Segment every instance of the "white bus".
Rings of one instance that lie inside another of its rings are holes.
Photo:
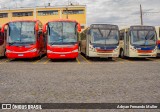
[[[136,58],[140,57],[144,58],[149,57],[156,57],[157,55],[157,37],[155,29],[155,27],[151,26],[130,26],[130,27],[120,30],[120,56],[121,58],[128,57],[132,57]]]
[[[101,24],[93,24],[88,28],[84,30],[84,31],[80,33],[80,52],[84,54],[85,54],[86,57],[93,57],[108,58],[112,59],[113,57],[115,58],[119,56],[119,29],[117,25]]]
[[[158,39],[157,42],[158,47],[157,56],[160,57],[160,26],[156,26],[157,38]]]
[[[5,56],[6,42],[6,35],[5,37],[6,33],[6,29],[4,33],[1,32],[1,28],[0,30],[0,57]]]

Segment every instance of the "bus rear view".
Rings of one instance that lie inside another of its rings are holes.
[[[136,57],[134,58],[143,57],[141,58],[150,57],[156,57],[157,53],[157,37],[155,29],[155,27],[151,26],[131,26],[130,28],[124,29],[120,31],[121,33],[121,44],[122,42],[120,53],[121,51],[120,55],[123,59],[126,55],[126,57]]]
[[[119,55],[119,29],[117,25],[99,24],[93,24],[87,29],[83,31],[80,35],[81,39],[81,44],[80,42],[81,48],[80,47],[81,53],[85,54],[88,57],[98,57],[107,58],[118,57]]]
[[[67,20],[58,20],[56,21],[51,21],[46,24],[43,31],[46,32],[47,38],[47,57],[50,59],[76,59],[78,56],[78,50],[79,46],[78,41],[78,32],[81,30],[80,25],[80,24],[75,21]]]
[[[6,50],[6,54],[7,58],[33,58],[38,57],[46,53],[46,49],[44,42],[45,42],[42,35],[42,23],[39,21],[23,20],[25,21],[16,21],[10,22],[4,25],[3,28],[4,30],[5,26],[8,26],[7,31],[7,39]]]

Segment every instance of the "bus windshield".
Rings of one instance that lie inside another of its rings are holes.
[[[131,44],[136,45],[145,46],[152,45],[156,45],[156,32],[154,31],[147,30],[149,31],[145,30],[147,31],[143,30],[136,30],[138,31],[134,30],[136,31],[131,31]]]
[[[21,44],[23,43],[26,44],[24,43],[28,44],[32,44],[36,42],[35,32],[34,27],[35,29],[35,22],[13,22],[9,23],[9,34],[8,43],[11,44]]]
[[[77,42],[77,30],[76,23],[72,22],[50,22],[48,28],[49,28],[48,32],[49,34],[48,39],[48,43],[53,45],[54,44],[70,44],[74,43],[73,44]]]
[[[115,30],[111,29],[113,30],[107,29],[101,29],[97,28],[99,29],[91,29],[91,43],[96,44],[103,44],[110,45],[114,45],[119,43],[119,35],[118,30]]]

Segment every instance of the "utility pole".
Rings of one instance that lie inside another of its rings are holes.
[[[143,25],[143,12],[141,4],[140,5],[140,13],[141,25]]]
[[[34,5],[34,18],[36,21],[36,10],[37,0],[35,0]]]
[[[68,4],[66,10],[66,19],[68,19],[68,10],[69,4],[69,0],[68,0]]]

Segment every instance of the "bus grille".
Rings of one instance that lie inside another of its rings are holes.
[[[96,49],[98,53],[113,53],[113,50],[108,50]]]
[[[152,50],[138,50],[138,53],[152,53]]]

